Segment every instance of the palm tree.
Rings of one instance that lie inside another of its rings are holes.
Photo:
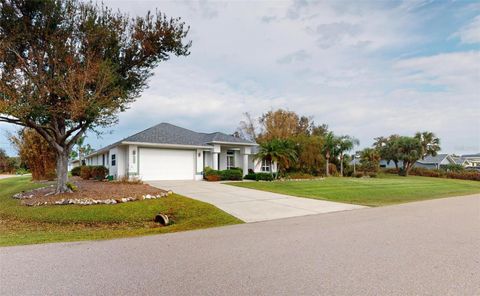
[[[366,172],[369,171],[374,171],[374,172],[378,171],[379,164],[380,158],[381,158],[379,153],[376,149],[370,148],[366,148],[360,152],[360,160],[362,169]]]
[[[344,170],[343,165],[344,153],[353,149],[355,145],[359,145],[359,140],[353,137],[346,135],[338,138],[338,144],[337,148],[340,155],[340,175],[343,176],[343,172]]]
[[[373,139],[376,141],[373,143],[373,147],[377,149],[380,149],[388,144],[389,139],[385,137],[381,136]]]
[[[325,136],[325,142],[323,148],[323,152],[325,156],[326,160],[326,176],[329,176],[329,162],[330,158],[335,156],[338,151],[338,146],[339,142],[337,137],[330,130]]]
[[[440,139],[432,132],[424,131],[426,132],[418,132],[415,134],[415,138],[419,140],[421,144],[422,148],[422,153],[421,158],[424,159],[427,155],[436,156],[437,152],[441,150],[440,145]]]
[[[255,155],[255,159],[267,160],[270,164],[277,163],[278,171],[275,177],[276,178],[278,177],[278,173],[284,173],[286,169],[288,169],[295,160],[296,160],[297,156],[295,148],[293,142],[288,140],[278,139],[273,139],[273,140],[261,143],[259,148],[259,152]],[[271,169],[271,175],[273,176],[273,172]]]

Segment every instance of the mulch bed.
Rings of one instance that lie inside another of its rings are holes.
[[[75,204],[83,205],[100,204],[113,204],[138,200],[151,199],[165,197],[173,192],[156,188],[146,184],[142,184],[121,182],[113,182],[90,180],[85,180],[78,178],[72,178],[68,181],[78,187],[78,190],[72,193],[67,193],[54,195],[54,185],[16,194],[14,198],[22,199],[22,204],[30,206],[47,205],[56,204],[60,205]]]

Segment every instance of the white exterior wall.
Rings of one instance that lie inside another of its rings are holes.
[[[129,177],[134,177],[138,176],[138,162],[139,158],[138,153],[138,147],[135,145],[128,145],[126,148],[126,156],[125,154],[126,160],[127,165],[128,163],[127,172]]]
[[[127,147],[125,146],[118,146],[117,149],[117,156],[118,160],[117,165],[117,178],[121,178],[127,175],[128,164],[128,160]]]
[[[203,178],[203,174],[202,176],[203,171],[204,163],[203,165],[204,154],[203,156],[204,151],[201,149],[197,149],[196,152],[196,165],[195,180],[202,180]]]
[[[234,166],[238,168],[243,168],[243,156],[241,155],[239,150],[235,150],[234,153]]]
[[[212,157],[212,153],[209,151],[203,151],[204,155],[205,155],[204,160],[205,158],[205,162],[204,167],[208,167],[213,168]],[[202,170],[203,172],[203,167]]]
[[[228,149],[222,147],[219,156],[219,170],[225,170],[227,167],[226,154]]]
[[[117,176],[118,162],[118,158],[117,147],[115,147],[109,150],[109,157],[108,161],[109,167],[109,175],[113,176],[115,179]],[[112,155],[116,155],[116,166],[112,165]]]
[[[116,179],[122,178],[126,175],[128,166],[127,151],[127,147],[125,146],[117,146],[109,150],[109,174],[113,176]],[[111,165],[112,163],[112,155],[116,155],[115,158],[116,158],[116,162],[115,166]]]

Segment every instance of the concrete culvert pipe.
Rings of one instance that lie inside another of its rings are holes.
[[[159,223],[164,226],[169,225],[169,219],[167,215],[160,213],[159,213],[155,216],[154,221],[158,223]]]

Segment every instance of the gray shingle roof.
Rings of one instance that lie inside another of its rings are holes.
[[[254,142],[232,136],[221,132],[207,133],[199,133],[167,123],[161,123],[154,126],[128,137],[102,148],[97,150],[88,156],[90,156],[107,151],[123,142],[136,142],[141,143],[164,144],[182,145],[201,146],[205,146],[214,142],[221,142],[241,144],[246,144],[257,145]]]
[[[423,160],[421,159],[417,161],[420,163],[428,163],[432,164],[432,163],[436,164],[441,162],[443,160],[449,155],[447,154],[438,154],[435,156],[426,156]]]
[[[254,144],[253,142],[219,132],[211,133],[199,133],[167,123],[161,123],[152,127],[133,135],[122,140],[126,142],[139,142],[143,143],[166,144],[191,145],[198,146],[204,146],[210,143],[215,142],[241,143],[244,144]]]

